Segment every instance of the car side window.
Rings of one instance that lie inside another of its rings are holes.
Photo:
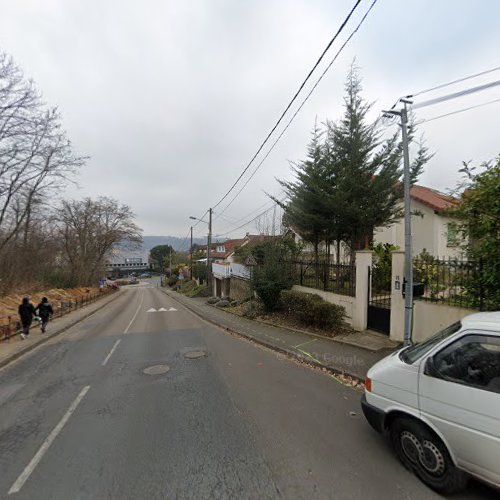
[[[451,381],[493,392],[500,393],[500,337],[481,335],[467,335],[448,346],[434,356],[434,366],[438,376]]]

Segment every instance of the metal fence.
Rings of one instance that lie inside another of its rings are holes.
[[[294,284],[321,290],[354,297],[356,292],[356,269],[355,265],[345,264],[337,264],[325,262],[311,262],[297,261],[293,263],[294,275]]]
[[[104,296],[115,291],[112,287],[102,288],[99,292],[91,293],[90,291],[89,293],[73,299],[55,302],[51,302],[54,312],[53,318],[61,317],[86,305],[91,303]],[[7,316],[0,317],[0,341],[5,341],[21,332],[21,327],[19,319],[17,315],[9,315]]]
[[[414,258],[414,282],[424,283],[424,294],[419,299],[427,301],[460,307],[484,310],[491,310],[500,308],[500,304],[496,303],[496,299],[489,298],[484,286],[485,275],[483,261],[466,261],[451,259],[446,260],[430,257]]]

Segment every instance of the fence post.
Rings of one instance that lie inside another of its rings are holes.
[[[352,326],[356,331],[363,331],[367,329],[368,295],[369,297],[368,276],[369,269],[372,265],[372,251],[368,250],[356,251],[356,284],[355,299],[353,311]]]
[[[322,262],[323,266],[323,288],[325,292],[327,289],[327,270],[328,270],[326,261],[324,261]]]
[[[392,258],[391,291],[391,305],[390,328],[390,339],[396,341],[403,341],[404,337],[404,317],[405,305],[404,298],[402,294],[402,290],[404,278],[404,267],[405,251],[392,251]],[[415,317],[415,309],[414,312],[414,322],[419,319]]]

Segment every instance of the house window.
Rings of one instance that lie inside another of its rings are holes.
[[[223,246],[217,246],[217,252],[225,252],[225,247]]]
[[[447,226],[447,247],[456,247],[458,244],[458,232],[457,227],[455,223],[448,223]]]

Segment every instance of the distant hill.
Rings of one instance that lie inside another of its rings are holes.
[[[149,252],[152,248],[158,245],[168,245],[172,246],[174,250],[181,251],[185,251],[189,250],[190,242],[189,238],[185,239],[180,237],[170,236],[143,236],[143,248]],[[193,238],[193,244],[206,244],[206,238]]]

